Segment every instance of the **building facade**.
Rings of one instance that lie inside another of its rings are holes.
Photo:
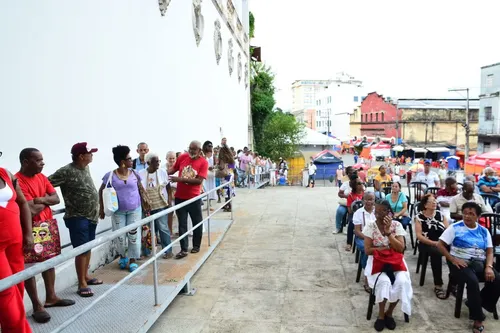
[[[375,92],[372,92],[367,95],[361,103],[359,121],[355,121],[353,125],[360,125],[360,135],[362,136],[388,138],[401,138],[401,130],[398,125],[401,120],[401,113],[398,112],[396,106],[390,98],[385,98],[381,95]]]
[[[316,130],[324,134],[329,133],[334,136],[341,139],[347,139],[350,135],[349,126],[350,116],[360,104],[364,96],[364,89],[361,81],[343,72],[337,74],[336,79],[331,81],[327,87],[323,91],[319,92],[316,102]]]
[[[322,91],[328,86],[331,80],[297,80],[292,83],[292,112],[313,108],[315,108],[318,94]]]
[[[361,137],[361,108],[359,105],[353,112],[350,116],[350,125],[349,123],[350,131],[350,138],[357,137],[357,138]]]
[[[480,100],[479,121],[478,138],[478,153],[483,153],[500,148],[500,62],[492,65],[481,67],[481,89],[479,98]]]
[[[310,128],[308,129],[316,130],[316,114],[317,110],[313,108],[309,108],[311,109],[304,109],[293,112],[291,112],[295,117],[298,122],[304,123],[305,127]]]
[[[397,104],[398,111],[402,114],[400,125],[401,133],[404,143],[414,145],[419,145],[424,147],[431,145],[456,146],[462,149],[465,145],[466,137],[465,124],[467,99],[398,99]],[[477,149],[477,140],[479,103],[479,99],[469,99],[470,149]]]

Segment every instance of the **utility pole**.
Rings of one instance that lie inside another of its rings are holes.
[[[469,138],[470,134],[469,113],[469,88],[461,88],[459,89],[450,89],[447,91],[457,91],[455,92],[462,91],[466,91],[467,96],[466,99],[466,107],[465,120],[465,124],[461,124],[465,129],[466,136],[465,145],[465,160],[467,163],[469,156]]]

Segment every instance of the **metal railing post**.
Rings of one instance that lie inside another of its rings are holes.
[[[159,305],[158,296],[158,268],[156,254],[156,237],[155,222],[154,220],[150,222],[151,239],[152,251],[152,256],[154,257],[153,266],[153,270],[154,290],[154,300],[155,306]]]
[[[207,230],[208,246],[211,246],[210,229],[210,218],[208,218],[207,221]],[[208,195],[207,196],[207,201],[206,199],[207,205],[207,216],[210,216],[210,199]]]

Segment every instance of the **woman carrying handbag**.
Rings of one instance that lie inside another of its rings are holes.
[[[118,168],[110,172],[106,173],[102,179],[103,183],[99,189],[100,207],[100,218],[104,220],[103,190],[107,187],[112,187],[115,189],[118,201],[118,209],[112,216],[112,226],[114,231],[139,221],[142,217],[142,210],[149,211],[147,204],[148,200],[143,187],[139,176],[131,169],[133,162],[130,156],[130,148],[126,146],[119,146],[112,148],[114,162],[118,165]],[[116,243],[117,252],[120,257],[119,266],[122,270],[128,268],[131,273],[138,268],[137,260],[140,259],[141,245],[141,236],[140,227],[117,238]]]

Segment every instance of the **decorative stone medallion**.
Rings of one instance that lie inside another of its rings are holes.
[[[165,16],[166,12],[171,0],[158,0],[160,13],[161,13],[161,16]]]
[[[249,80],[249,75],[248,62],[245,63],[244,75],[245,85],[245,89],[248,88]]]
[[[235,60],[233,54],[233,40],[230,38],[228,42],[228,64],[229,74],[231,77],[234,67],[234,62]]]
[[[238,81],[240,84],[242,77],[242,61],[241,52],[239,52],[237,58],[237,69]]]
[[[197,46],[198,46],[201,41],[203,37],[204,27],[204,18],[201,12],[201,4],[202,0],[193,0],[192,19],[193,29]]]
[[[215,28],[214,35],[214,48],[217,65],[219,65],[220,60],[222,55],[222,50],[223,46],[222,43],[221,28],[221,24],[219,20],[217,18],[214,23]]]

